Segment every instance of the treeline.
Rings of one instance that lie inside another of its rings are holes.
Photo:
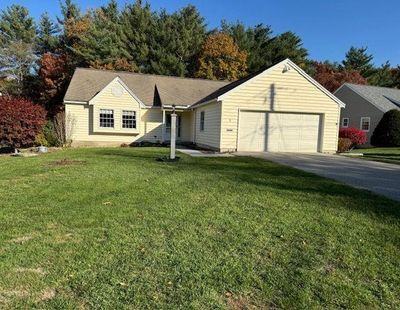
[[[68,83],[75,68],[79,66],[104,69],[223,80],[234,80],[278,62],[288,57],[312,75],[332,92],[344,81],[400,88],[400,68],[392,68],[388,62],[377,68],[373,66],[373,57],[368,53],[366,48],[351,48],[342,63],[317,63],[308,58],[308,52],[299,36],[292,32],[274,35],[271,27],[263,24],[247,27],[240,22],[230,23],[223,21],[218,29],[208,29],[206,21],[195,6],[189,5],[173,13],[152,10],[150,5],[138,0],[119,9],[116,0],[112,0],[106,5],[83,13],[73,0],[65,0],[61,5],[61,16],[54,21],[45,12],[37,24],[24,6],[13,5],[0,12],[0,91],[4,94],[27,97],[43,104],[52,115],[58,112]]]

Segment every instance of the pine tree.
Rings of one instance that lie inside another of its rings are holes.
[[[125,63],[129,60],[133,59],[125,47],[124,42],[124,34],[122,30],[120,15],[116,0],[111,0],[108,5],[92,12],[90,18],[90,24],[87,31],[82,35],[79,45],[73,47],[73,51],[82,58],[86,65],[101,68],[103,67],[113,69],[113,64],[118,64]],[[126,69],[135,70],[136,66],[132,63],[132,66],[126,66]]]
[[[18,5],[13,5],[0,12],[0,45],[6,45],[10,43],[10,42],[19,41],[29,44],[33,43],[35,39],[35,24],[33,18],[29,14],[28,9],[22,6]]]
[[[352,46],[346,54],[345,58],[342,62],[344,69],[349,70],[355,70],[359,72],[364,77],[368,79],[373,72],[373,66],[372,62],[373,60],[373,56],[367,53],[367,47],[356,48]]]
[[[36,49],[38,54],[43,54],[49,52],[55,52],[59,45],[59,39],[58,35],[60,31],[58,25],[53,22],[46,11],[41,17],[37,31],[36,45]]]
[[[371,85],[379,86],[384,87],[396,87],[397,83],[393,70],[391,67],[390,63],[388,61],[380,67],[378,68],[372,69],[372,72],[368,80]]]
[[[265,56],[268,59],[269,63],[268,65],[272,65],[277,63],[289,57],[293,62],[304,68],[307,64],[307,60],[308,52],[302,45],[303,45],[301,38],[292,32],[286,32],[277,36],[270,40],[266,48],[267,52]]]
[[[190,5],[183,8],[179,11],[169,15],[166,11],[162,11],[158,16],[154,35],[152,38],[150,54],[151,60],[151,72],[161,74],[179,76],[193,76],[196,68],[196,57],[204,40],[206,32],[206,27],[203,18],[194,6]]]
[[[142,1],[138,0],[133,4],[126,6],[122,14],[122,27],[123,35],[122,39],[124,44],[124,48],[131,58],[130,60],[134,62],[138,67],[139,71],[144,72],[148,72],[150,67],[149,52],[149,42],[154,33],[153,33],[155,25],[155,18],[152,12],[149,3],[143,6]]]
[[[246,51],[248,55],[247,62],[248,70],[249,74],[255,72],[270,65],[274,62],[267,57],[268,53],[268,45],[271,39],[272,29],[268,26],[261,24],[251,27],[246,28],[243,23],[239,22],[233,24],[229,24],[225,21],[222,21],[221,28],[223,32],[229,34],[235,41],[239,48]]]

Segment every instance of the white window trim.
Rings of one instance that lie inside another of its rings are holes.
[[[123,130],[136,131],[138,126],[138,118],[137,114],[138,115],[137,111],[133,110],[121,110],[121,130]],[[135,114],[135,121],[136,125],[135,128],[127,128],[123,127],[123,118],[124,112],[134,112]]]
[[[370,117],[361,117],[360,122],[360,129],[365,132],[369,132],[370,130],[371,125],[370,122]],[[363,120],[368,120],[368,130],[364,130],[362,127]]]
[[[342,120],[342,128],[348,128],[349,124],[349,118],[348,117],[344,117]],[[344,125],[344,120],[347,120],[347,125]]]
[[[199,121],[200,129],[199,127],[200,132],[204,132],[205,128],[205,111],[201,111],[200,114],[200,123]],[[202,114],[203,116],[203,121],[202,118]]]
[[[99,128],[104,129],[115,129],[115,110],[113,109],[105,108],[101,108],[99,109],[98,120],[98,124]],[[107,127],[101,126],[101,115],[103,110],[112,111],[113,121],[113,126],[111,127]]]

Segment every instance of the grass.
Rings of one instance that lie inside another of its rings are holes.
[[[160,148],[121,149],[72,149],[30,158],[0,157],[0,308],[83,309],[233,309],[260,308],[397,308],[400,303],[400,204],[382,197],[303,172],[258,159],[242,157],[222,158],[190,158],[184,155],[179,163],[156,162],[155,158],[168,152]]]
[[[359,149],[353,150],[353,153],[362,153],[364,154],[362,158],[369,160],[377,161],[396,164],[400,164],[400,148],[394,147],[387,148],[381,147],[379,148],[373,148]]]

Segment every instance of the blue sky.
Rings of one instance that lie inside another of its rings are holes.
[[[388,60],[394,65],[400,65],[399,15],[400,11],[400,1],[395,0],[273,0],[165,0],[149,0],[152,7],[157,10],[164,8],[169,11],[173,11],[190,3],[196,5],[207,21],[209,28],[218,27],[222,18],[231,21],[241,20],[247,25],[254,25],[260,23],[271,25],[275,33],[292,30],[301,36],[305,47],[309,50],[311,59],[341,61],[351,45],[358,46],[368,46],[369,50],[374,56],[374,63],[379,65]],[[0,0],[0,10],[14,3],[27,6],[33,16],[38,17],[42,12],[47,10],[53,17],[59,14],[58,0]],[[108,2],[108,0],[76,0],[82,9],[94,8]],[[134,1],[119,0],[120,5]]]

